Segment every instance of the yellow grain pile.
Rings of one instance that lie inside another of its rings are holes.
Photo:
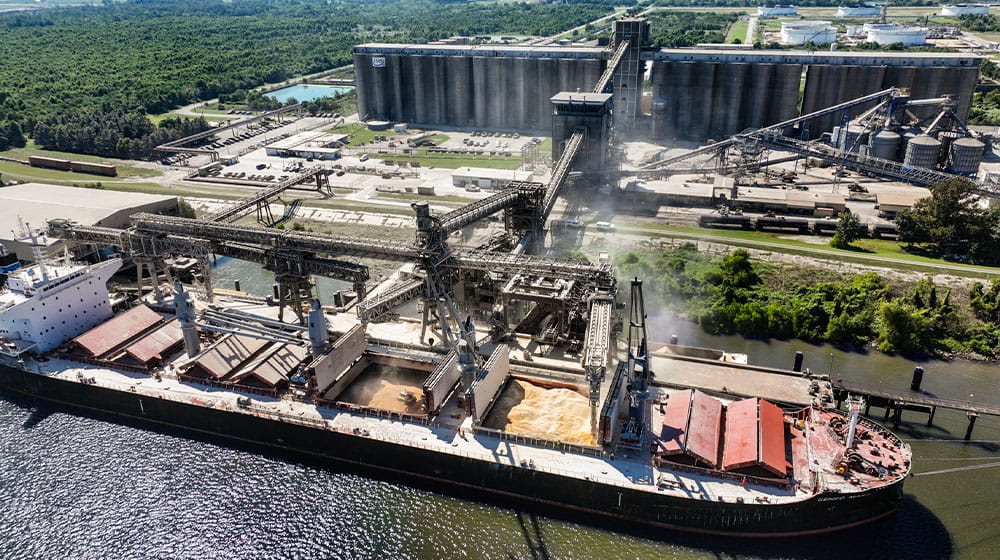
[[[498,412],[506,411],[506,418],[500,417],[499,422],[505,431],[554,441],[595,446],[596,442],[591,432],[589,400],[579,393],[570,389],[558,388],[547,389],[519,379],[513,379],[510,386],[497,404]]]
[[[354,383],[339,400],[395,412],[420,414],[425,412],[422,408],[424,401],[422,389],[413,385],[393,383],[384,379],[370,378]],[[412,400],[402,398],[404,393],[408,393],[412,396]]]
[[[410,385],[393,384],[385,380],[380,380],[381,385],[372,396],[368,406],[396,412],[409,413],[423,413],[424,396],[421,389]],[[412,399],[404,399],[404,393],[411,395]]]

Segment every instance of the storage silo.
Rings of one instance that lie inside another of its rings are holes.
[[[862,126],[852,124],[841,129],[840,134],[840,143],[838,148],[857,153],[859,146],[867,144],[869,135]]]
[[[923,134],[911,138],[907,143],[904,160],[905,165],[913,167],[919,167],[931,169],[935,169],[938,159],[938,155],[940,148],[940,143],[936,138]]]
[[[951,148],[950,161],[948,166],[949,170],[955,173],[966,174],[973,174],[978,173],[980,164],[982,160],[985,148],[985,144],[980,140],[970,137],[965,137],[954,140],[951,144]]]
[[[938,164],[943,167],[949,165],[951,152],[950,148],[953,141],[961,137],[960,133],[953,131],[942,131],[936,136],[941,143],[939,150]]]
[[[878,158],[888,160],[896,160],[899,148],[901,138],[899,134],[890,130],[880,130],[870,136],[869,145],[869,155]]]

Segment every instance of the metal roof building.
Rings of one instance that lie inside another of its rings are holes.
[[[32,260],[31,250],[25,244],[16,240],[19,220],[34,228],[44,228],[46,220],[60,218],[72,220],[81,224],[114,227],[126,227],[131,215],[138,212],[159,213],[177,213],[178,197],[170,196],[62,186],[37,183],[24,183],[0,188],[0,224],[6,225],[0,232],[0,242],[10,250],[15,251],[19,259]]]

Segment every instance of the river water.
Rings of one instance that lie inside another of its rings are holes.
[[[427,488],[240,448],[224,442],[150,430],[100,417],[84,416],[4,394],[0,406],[0,559],[66,558],[414,558],[558,559],[565,558],[1000,558],[1000,532],[996,504],[1000,495],[1000,467],[913,476],[905,484],[906,502],[899,513],[884,522],[830,536],[764,542],[696,536],[618,526],[503,502],[487,501],[441,488]],[[659,341],[677,333],[683,343],[749,353],[751,363],[789,368],[796,350],[804,351],[806,368],[826,372],[832,367],[834,376],[906,388],[914,363],[899,357],[845,353],[829,347],[782,341],[767,342],[705,335],[696,326],[668,317],[653,317],[650,332]],[[939,411],[933,427],[927,428],[925,416],[907,412],[897,433],[913,445],[915,474],[1000,462],[1000,424],[995,417],[979,418],[971,444],[960,441],[966,426],[965,415]],[[1000,366],[958,361],[925,363],[924,389],[946,397],[1000,401]],[[245,290],[266,293],[271,281],[265,278],[247,283],[251,276],[239,263],[221,263],[215,277],[220,288],[239,276]]]

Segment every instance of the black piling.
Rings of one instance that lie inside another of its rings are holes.
[[[970,441],[972,436],[974,426],[979,415],[974,412],[968,412],[967,415],[969,419],[969,423],[964,438],[966,441]]]
[[[678,336],[676,334],[672,334],[670,337],[670,344],[675,345],[677,345],[679,340]]]
[[[793,371],[797,372],[801,372],[803,363],[804,356],[801,351],[796,351],[795,354],[793,367]]]
[[[239,278],[234,281],[234,290],[237,291],[241,291],[241,286]]]
[[[912,391],[920,391],[924,372],[923,368],[917,365],[914,369],[910,387]]]

